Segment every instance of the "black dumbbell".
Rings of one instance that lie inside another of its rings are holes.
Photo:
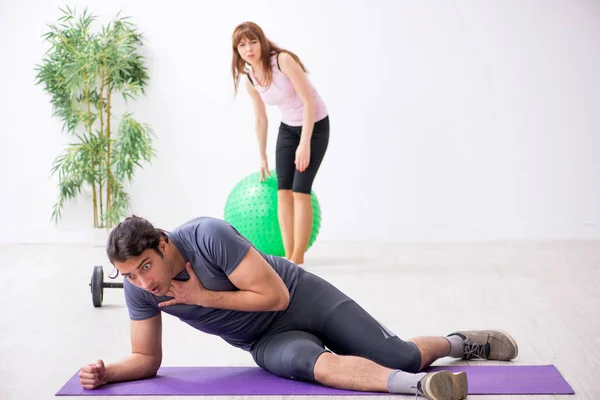
[[[94,307],[101,307],[103,299],[103,288],[123,288],[123,283],[119,282],[113,283],[103,282],[104,275],[102,266],[96,265],[98,266],[94,266],[93,272],[90,284],[92,296],[92,300]]]

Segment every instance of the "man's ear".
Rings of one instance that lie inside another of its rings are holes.
[[[167,254],[169,246],[164,238],[161,238],[159,241],[158,248],[161,253],[163,258]]]

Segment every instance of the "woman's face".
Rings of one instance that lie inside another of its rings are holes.
[[[260,42],[256,39],[252,39],[244,38],[237,44],[237,49],[240,56],[245,62],[252,65],[258,62],[261,58],[261,49]]]

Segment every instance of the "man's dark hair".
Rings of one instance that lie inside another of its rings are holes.
[[[162,254],[158,248],[160,239],[164,239],[168,243],[168,238],[167,233],[163,230],[155,228],[150,222],[143,218],[133,215],[120,222],[110,233],[108,238],[106,252],[111,263],[118,262],[123,262],[132,257],[136,257],[148,249],[156,251],[162,258]]]

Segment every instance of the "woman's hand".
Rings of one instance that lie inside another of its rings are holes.
[[[303,172],[307,169],[310,161],[310,143],[303,143],[301,142],[298,147],[296,151],[296,156],[295,163],[297,171]]]
[[[268,165],[268,162],[266,158],[262,159],[261,158],[260,169],[260,182],[265,181],[266,179],[266,175],[271,176]]]

